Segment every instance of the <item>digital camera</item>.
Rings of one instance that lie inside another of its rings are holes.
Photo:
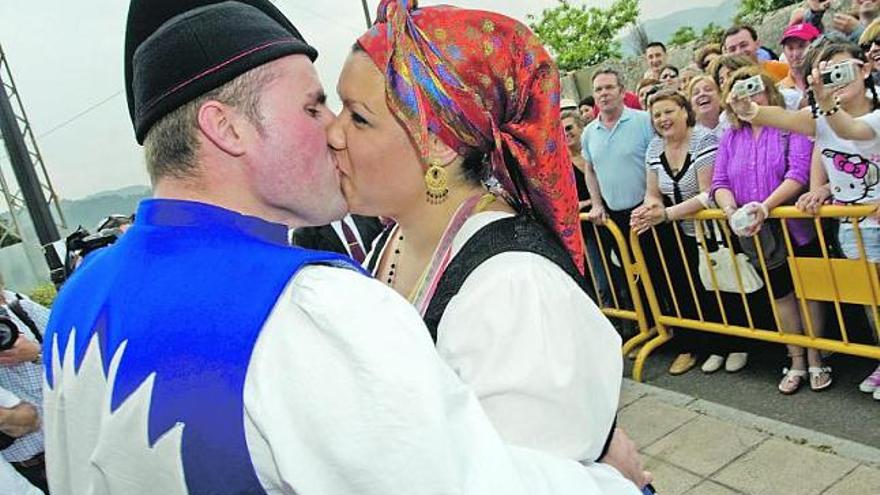
[[[5,308],[0,307],[0,351],[4,351],[12,348],[19,335],[19,331],[16,324],[11,319]]]
[[[737,98],[747,98],[764,92],[765,88],[763,80],[759,74],[746,79],[735,82],[730,90]]]
[[[855,61],[850,60],[827,67],[821,71],[822,83],[827,87],[839,87],[848,84],[856,79],[858,74],[858,67]]]

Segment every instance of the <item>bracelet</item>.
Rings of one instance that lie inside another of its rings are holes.
[[[835,96],[834,99],[834,105],[828,110],[822,110],[820,107],[817,111],[817,115],[826,117],[831,116],[840,111],[841,107],[840,101],[839,97]]]

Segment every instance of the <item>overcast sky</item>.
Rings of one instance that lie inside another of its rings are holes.
[[[0,42],[7,56],[53,184],[62,198],[75,199],[105,190],[136,184],[148,184],[140,148],[136,144],[127,111],[123,86],[122,52],[125,18],[129,2],[122,0],[0,0]],[[317,67],[325,88],[331,96],[331,108],[338,108],[335,92],[336,77],[352,43],[366,29],[360,0],[273,0],[320,52]],[[463,0],[435,1],[423,0],[422,5],[446,3],[501,12],[525,22],[527,14],[537,14],[544,8],[555,5],[557,0]],[[721,0],[650,0],[642,2],[642,18],[649,19],[689,7],[720,4]],[[6,180],[13,180],[4,148],[0,157]],[[587,5],[608,6],[612,0],[588,0]],[[372,18],[378,1],[368,0]]]

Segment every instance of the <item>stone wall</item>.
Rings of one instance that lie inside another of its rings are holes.
[[[591,78],[593,72],[600,67],[612,67],[624,73],[625,84],[628,89],[634,90],[647,68],[643,57],[632,57],[622,60],[615,60],[577,71],[569,73],[563,76],[562,86],[564,97],[579,101],[581,97],[592,93]],[[777,54],[781,53],[779,39],[788,22],[792,10],[801,4],[799,3],[748,21],[757,29],[760,43],[774,50]],[[697,41],[685,46],[670,49],[668,59],[670,64],[683,68],[692,62],[695,51],[701,48]]]

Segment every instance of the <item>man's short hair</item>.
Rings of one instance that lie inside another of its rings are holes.
[[[593,96],[589,95],[585,97],[579,102],[578,107],[586,105],[590,107],[594,107],[595,105],[595,100]]]
[[[613,68],[609,67],[605,67],[599,69],[592,75],[591,82],[594,83],[596,78],[601,75],[613,75],[616,79],[619,87],[624,87],[623,78],[619,71]]]
[[[649,43],[645,46],[645,51],[646,53],[649,48],[656,47],[660,47],[663,51],[665,54],[667,51],[667,49],[664,43],[658,41],[654,41]]]
[[[198,176],[196,157],[199,148],[198,131],[198,113],[203,104],[211,99],[237,109],[263,133],[262,118],[259,107],[262,88],[276,77],[276,72],[265,64],[253,69],[181,106],[163,117],[149,130],[145,138],[144,146],[147,168],[153,183],[164,177],[171,177],[179,179],[190,179]]]
[[[744,30],[748,31],[753,41],[757,41],[758,37],[757,32],[754,27],[744,24],[738,24],[731,27],[725,31],[722,37],[722,45],[726,44],[726,39],[731,36],[733,36]]]

